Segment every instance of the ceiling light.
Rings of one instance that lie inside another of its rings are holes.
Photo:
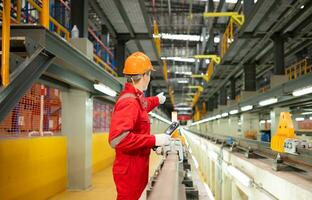
[[[219,43],[220,41],[220,37],[219,36],[215,36],[214,39],[214,43]]]
[[[246,105],[248,106],[241,107],[241,111],[247,111],[253,109],[253,106],[251,105]]]
[[[195,62],[195,58],[178,57],[161,57],[162,60],[170,60],[180,62],[189,62],[193,63]]]
[[[93,88],[101,92],[110,96],[115,97],[117,94],[118,93],[109,87],[101,83],[96,84],[92,85],[95,87]]]
[[[278,102],[278,99],[276,98],[269,98],[271,99],[267,99],[259,102],[259,105],[262,106],[270,105]]]
[[[239,113],[238,112],[238,110],[236,108],[235,110],[231,110],[229,113],[232,115]]]
[[[226,111],[224,114],[223,112],[221,116],[223,117],[227,117],[228,115],[228,113]]]
[[[300,96],[312,93],[312,86],[309,86],[307,87],[293,91],[292,95],[295,96]]]
[[[297,117],[299,118],[295,118],[295,121],[304,121],[304,118],[302,117]]]
[[[301,113],[301,115],[308,115],[312,114],[312,112],[305,112]]]
[[[221,117],[221,115],[219,114],[215,116],[216,119],[220,119]]]
[[[312,116],[308,119],[311,120],[312,120]]]
[[[189,83],[189,80],[179,80],[176,82],[181,83],[186,83],[184,84]]]
[[[176,107],[175,110],[179,110],[183,111],[188,110],[192,110],[192,108],[190,107]]]
[[[189,75],[192,75],[192,72],[190,71],[182,72],[176,71],[175,74]]]
[[[267,120],[267,123],[271,123],[271,120]]]
[[[227,169],[227,170],[229,173],[230,174],[237,180],[242,184],[247,187],[251,187],[252,185],[252,179],[248,176],[236,168],[232,166],[228,166]]]
[[[159,33],[158,35],[153,34],[153,38],[158,38],[174,40],[192,41],[201,41],[202,39],[203,38],[199,35],[194,35],[178,34],[163,33]]]
[[[265,120],[261,120],[260,123],[261,124],[265,124]]]
[[[206,64],[209,64],[210,62],[209,58],[208,60],[207,58],[205,61]]]
[[[301,4],[300,9],[302,9],[306,6],[302,5]]]

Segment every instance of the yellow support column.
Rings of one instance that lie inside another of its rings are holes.
[[[4,0],[3,2],[2,23],[2,53],[1,70],[2,84],[5,88],[8,84],[9,85],[10,80],[9,77],[9,63],[10,43],[10,8],[11,10],[10,0]]]
[[[20,23],[21,21],[21,0],[17,0],[17,5],[16,3],[17,9],[17,15],[16,19],[17,23]]]
[[[49,29],[49,17],[50,19],[49,10],[49,0],[42,0],[42,9],[40,15],[41,13],[40,19],[41,25],[45,27],[47,29]]]

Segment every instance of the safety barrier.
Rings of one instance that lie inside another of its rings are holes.
[[[56,26],[56,33],[58,33],[61,37],[62,33],[65,34],[65,38],[68,42],[70,38],[70,32],[63,26],[52,17],[50,16],[49,18],[50,22]],[[42,12],[42,9],[35,1],[31,0],[27,0],[31,6],[37,10],[38,12]]]
[[[287,68],[285,69],[285,73],[289,78],[289,80],[292,80],[297,78],[303,75],[310,73],[312,70],[312,65],[308,65],[308,61],[307,59],[303,59],[303,60],[297,62],[291,65]]]
[[[58,134],[61,130],[61,100],[60,98],[61,94],[60,90],[39,84],[34,84],[30,90],[25,94],[13,109],[8,115],[0,124],[0,136],[28,136],[33,135],[33,136]]]

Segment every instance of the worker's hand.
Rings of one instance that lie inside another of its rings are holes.
[[[170,144],[171,137],[169,135],[165,134],[156,134],[155,137],[155,146],[159,146],[168,145]]]
[[[166,96],[164,96],[164,92],[162,92],[157,95],[157,96],[159,100],[159,103],[162,104],[166,101]]]
[[[157,147],[155,151],[157,155],[162,155],[163,148],[161,147]]]

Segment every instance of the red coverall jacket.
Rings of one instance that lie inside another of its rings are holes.
[[[154,108],[159,105],[159,101],[158,97],[151,97],[145,98],[143,93],[141,91],[137,90],[130,84],[126,83],[124,88],[117,100],[112,116],[109,135],[109,142],[112,147],[115,148],[116,154],[113,166],[113,175],[117,190],[117,200],[138,200],[148,181],[149,161],[150,149],[155,146],[155,137],[150,134],[150,126],[148,114]]]

